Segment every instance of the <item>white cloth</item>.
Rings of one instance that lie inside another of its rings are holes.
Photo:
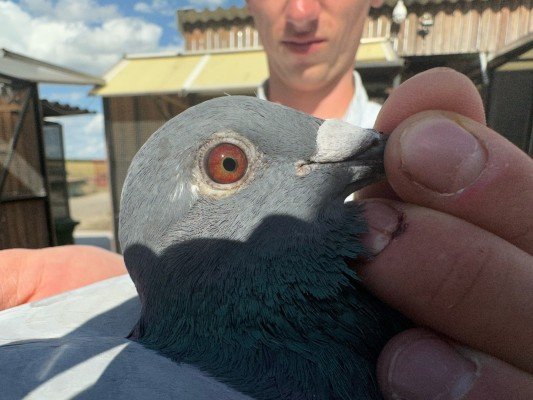
[[[127,274],[68,292],[0,312],[0,400],[36,399],[65,400],[69,399],[160,400],[174,399],[187,400],[253,400],[187,363],[176,363],[159,354],[125,338],[139,318],[140,305],[135,286]]]
[[[342,120],[363,128],[373,128],[376,119],[381,107],[381,105],[375,102],[369,100],[368,95],[364,87],[360,76],[357,71],[354,71],[354,76],[355,90],[354,95]],[[269,100],[266,98],[265,87],[266,81],[256,89],[256,93],[257,97],[264,100]]]

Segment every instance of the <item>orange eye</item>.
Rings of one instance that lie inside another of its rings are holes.
[[[243,177],[247,169],[248,162],[245,153],[236,145],[228,143],[221,143],[215,147],[207,154],[206,161],[206,168],[208,176],[215,182],[221,184],[228,184],[237,182]]]

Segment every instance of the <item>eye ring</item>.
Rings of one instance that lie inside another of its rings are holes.
[[[223,130],[215,133],[202,145],[197,154],[196,173],[197,178],[198,190],[206,195],[217,197],[224,197],[230,195],[235,191],[243,187],[253,178],[255,169],[261,162],[261,154],[255,147],[251,141],[232,130]],[[239,171],[226,183],[221,183],[225,180],[215,179],[209,174],[208,162],[210,154],[220,145],[229,145],[238,148],[246,160],[245,168],[242,168],[243,163],[236,159],[224,161],[227,157],[219,160],[222,167],[226,164],[230,173],[233,167],[232,163],[235,162],[236,172],[240,167],[243,171]],[[242,176],[238,175],[242,172]],[[237,180],[235,176],[239,176]]]

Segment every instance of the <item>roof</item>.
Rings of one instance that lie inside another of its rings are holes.
[[[216,22],[224,20],[247,19],[251,17],[246,7],[237,7],[233,6],[229,8],[223,8],[219,7],[215,10],[203,9],[205,10],[183,9],[178,10],[178,25],[181,29],[185,23],[192,24],[200,22],[209,22],[211,21]]]
[[[497,69],[503,71],[516,71],[533,70],[533,49],[531,49],[519,56],[515,59],[504,64]]]
[[[533,31],[518,40],[501,49],[496,53],[489,56],[488,65],[492,68],[497,68],[501,71],[533,70]]]
[[[84,85],[104,84],[103,80],[97,77],[38,60],[9,51],[5,49],[0,49],[0,74],[8,77],[32,82],[41,83],[69,84]]]
[[[78,107],[71,106],[67,104],[64,104],[57,102],[50,101],[45,99],[41,99],[41,106],[43,113],[43,117],[53,117],[74,115],[87,114],[92,114],[95,112],[86,109],[82,109]]]
[[[188,24],[192,25],[201,23],[227,21],[232,21],[238,19],[245,20],[251,17],[248,11],[247,7],[237,7],[233,6],[229,8],[223,8],[219,7],[213,10],[208,9],[198,10],[189,8],[187,9],[181,9],[177,11],[178,27],[182,33],[184,25]],[[472,2],[478,0],[404,0],[404,4],[408,7],[415,4],[420,5],[448,3],[463,3]],[[384,6],[393,7],[397,4],[397,0],[384,0]],[[480,0],[484,2],[488,0]]]
[[[107,84],[94,89],[92,93],[105,97],[173,93],[184,95],[191,93],[206,93],[220,95],[226,93],[240,93],[253,92],[268,76],[268,66],[265,52],[261,49],[250,49],[243,51],[222,51],[206,53],[189,53],[170,56],[155,55],[151,56],[125,56],[104,78]],[[362,68],[377,65],[382,66],[386,65],[397,66],[400,61],[393,50],[390,42],[386,39],[375,39],[361,42],[356,58],[357,65]]]

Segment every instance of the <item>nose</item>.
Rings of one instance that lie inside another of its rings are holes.
[[[312,29],[318,18],[321,6],[319,0],[289,0],[287,5],[286,12],[287,21],[293,28],[297,32],[304,32]]]

